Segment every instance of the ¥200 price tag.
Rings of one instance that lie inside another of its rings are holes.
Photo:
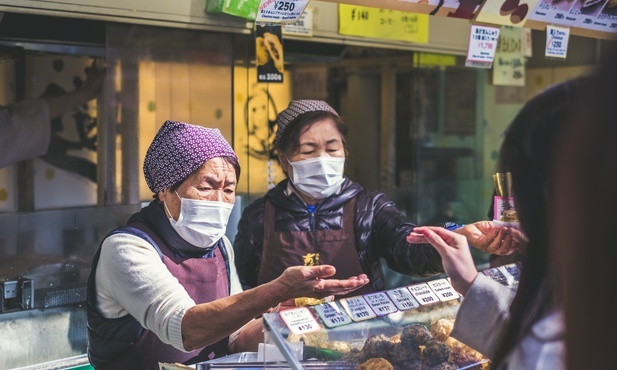
[[[305,307],[300,308],[287,310],[280,312],[280,316],[290,331],[295,334],[303,334],[312,332],[321,329],[321,327],[309,310],[309,309]]]
[[[376,314],[378,316],[382,316],[390,314],[398,311],[395,305],[389,298],[387,294],[383,292],[374,293],[368,294],[364,296],[365,300]]]
[[[444,279],[436,279],[438,280],[431,281],[427,283],[440,300],[444,302],[460,298],[459,295],[452,287],[448,280]]]
[[[347,315],[343,309],[335,302],[328,302],[328,303],[317,305],[313,307],[317,312],[319,316],[322,320],[327,328],[331,328],[340,326],[348,324],[352,322],[351,318]]]
[[[419,307],[419,304],[408,289],[404,288],[396,288],[398,289],[389,290],[386,292],[392,300],[398,309],[402,311],[407,310],[413,309]]]
[[[376,317],[376,315],[361,295],[356,297],[346,298],[340,300],[341,304],[347,312],[353,321],[362,321],[374,318]]]
[[[407,287],[416,300],[422,305],[426,305],[434,303],[439,302],[439,299],[426,283],[410,286]]]

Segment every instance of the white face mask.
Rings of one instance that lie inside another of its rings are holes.
[[[233,208],[233,204],[218,201],[196,200],[181,197],[175,192],[181,201],[180,215],[176,221],[173,217],[169,217],[171,225],[182,238],[193,246],[200,248],[208,248],[212,246],[225,234],[226,228],[231,212]],[[168,209],[166,204],[164,203],[168,213],[171,214]]]
[[[289,162],[292,167],[293,171],[291,180],[296,188],[305,195],[313,199],[323,199],[335,193],[340,187],[344,180],[343,176],[345,160],[344,157],[321,156],[295,162]]]

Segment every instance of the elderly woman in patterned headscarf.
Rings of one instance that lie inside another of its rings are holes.
[[[192,364],[244,350],[255,350],[262,337],[260,320],[250,320],[279,303],[297,297],[320,298],[334,294],[345,294],[368,283],[366,275],[348,277],[342,280],[324,279],[335,274],[333,266],[287,268],[273,283],[243,292],[235,269],[233,249],[224,234],[235,199],[235,190],[240,171],[236,154],[218,130],[168,120],[159,130],[146,154],[144,172],[147,184],[154,193],[154,200],[128,220],[127,224],[111,232],[103,241],[94,258],[88,286],[88,353],[90,361],[97,369],[158,369],[159,362]]]
[[[234,244],[237,268],[242,286],[247,289],[272,281],[288,266],[329,264],[335,266],[339,278],[348,275],[367,274],[371,283],[352,294],[367,293],[383,290],[386,286],[380,265],[383,258],[391,269],[404,274],[426,276],[443,272],[440,255],[429,245],[412,245],[405,240],[415,227],[382,192],[364,189],[343,175],[347,153],[346,139],[347,127],[335,109],[322,100],[294,100],[278,115],[275,147],[280,165],[288,178],[246,207],[242,214]],[[464,226],[448,223],[447,227],[466,236],[470,245],[487,252],[498,254],[511,253],[518,245],[507,228],[493,226],[489,221],[481,221]]]

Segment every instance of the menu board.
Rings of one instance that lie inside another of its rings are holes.
[[[536,6],[528,19],[532,21],[540,21],[548,24],[580,28],[603,32],[612,33],[617,32],[617,0],[541,0]]]

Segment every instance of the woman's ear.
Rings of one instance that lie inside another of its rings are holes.
[[[284,173],[289,177],[289,174],[291,170],[291,166],[287,158],[284,153],[278,152],[277,155],[279,163]]]

